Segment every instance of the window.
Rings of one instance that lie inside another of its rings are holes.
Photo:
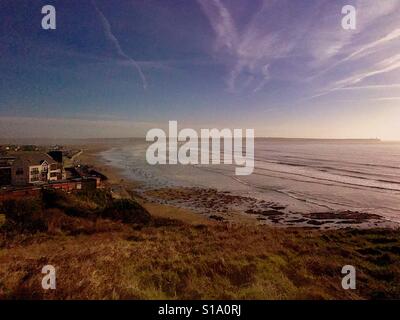
[[[51,171],[56,170],[58,169],[58,165],[56,164],[52,164],[51,163],[50,168]]]
[[[51,178],[57,177],[58,173],[56,172],[51,172],[50,175]]]
[[[35,175],[39,174],[39,169],[38,168],[34,168],[32,169],[31,170],[31,175]]]

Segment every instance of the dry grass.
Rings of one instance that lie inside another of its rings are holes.
[[[43,198],[40,203],[34,201],[3,205],[0,210],[6,210],[7,221],[0,230],[0,299],[241,299],[341,299],[400,298],[400,230],[353,230],[320,231],[305,229],[276,229],[264,226],[228,225],[223,223],[195,224],[166,218],[161,215],[148,220],[146,212],[137,204],[119,200],[113,200],[106,194],[100,192],[93,194],[72,195],[54,194]],[[45,292],[41,287],[42,267],[48,264],[55,265],[57,272],[57,290]],[[349,264],[357,268],[357,290],[346,290],[341,287],[342,267]],[[142,219],[132,219],[132,214],[136,214]]]
[[[9,242],[0,252],[0,297],[11,299],[17,298],[58,299],[341,299],[400,298],[400,238],[398,232],[385,230],[363,231],[348,230],[327,232],[303,230],[286,230],[263,227],[246,227],[221,225],[193,226],[167,220],[163,220],[137,230],[123,226],[118,230],[72,236],[40,234],[18,237]],[[47,264],[53,264],[57,270],[57,290],[49,292],[41,290],[41,267]],[[341,288],[341,267],[347,263],[357,267],[357,290],[346,291]]]

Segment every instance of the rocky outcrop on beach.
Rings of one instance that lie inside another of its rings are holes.
[[[349,227],[363,228],[382,227],[396,227],[397,224],[387,221],[378,215],[359,211],[341,210],[331,210],[323,212],[316,212],[304,213],[291,211],[286,205],[275,202],[258,199],[253,197],[234,194],[230,192],[207,188],[163,188],[147,191],[144,194],[149,200],[178,206],[188,208],[194,211],[207,216],[213,220],[227,222],[238,222],[251,220],[255,223],[286,227],[307,227],[312,228],[335,229]]]

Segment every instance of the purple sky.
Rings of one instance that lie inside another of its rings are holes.
[[[185,0],[123,0],[116,2],[101,0],[81,0],[35,1],[35,5],[20,1],[5,0],[0,2],[0,137],[123,137],[144,135],[148,129],[155,127],[167,128],[168,120],[178,120],[180,127],[207,128],[254,128],[257,136],[336,138],[375,138],[400,140],[400,0],[333,1],[329,0]],[[46,4],[55,5],[57,12],[57,30],[41,30],[41,7]],[[342,7],[348,3],[357,8],[357,30],[344,30],[341,25]]]

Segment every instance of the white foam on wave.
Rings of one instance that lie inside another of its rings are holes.
[[[102,155],[104,159],[114,166],[123,169],[126,177],[141,181],[149,188],[158,187],[175,186],[208,187],[240,194],[244,194],[286,204],[290,210],[299,212],[321,210],[356,210],[384,215],[388,219],[400,222],[400,144],[388,143],[362,143],[352,144],[346,143],[274,142],[266,140],[255,140],[255,169],[252,175],[238,177],[234,175],[234,165],[199,165],[193,166],[173,165],[151,166],[146,163],[145,156],[147,144],[139,141],[131,145],[106,151]]]

